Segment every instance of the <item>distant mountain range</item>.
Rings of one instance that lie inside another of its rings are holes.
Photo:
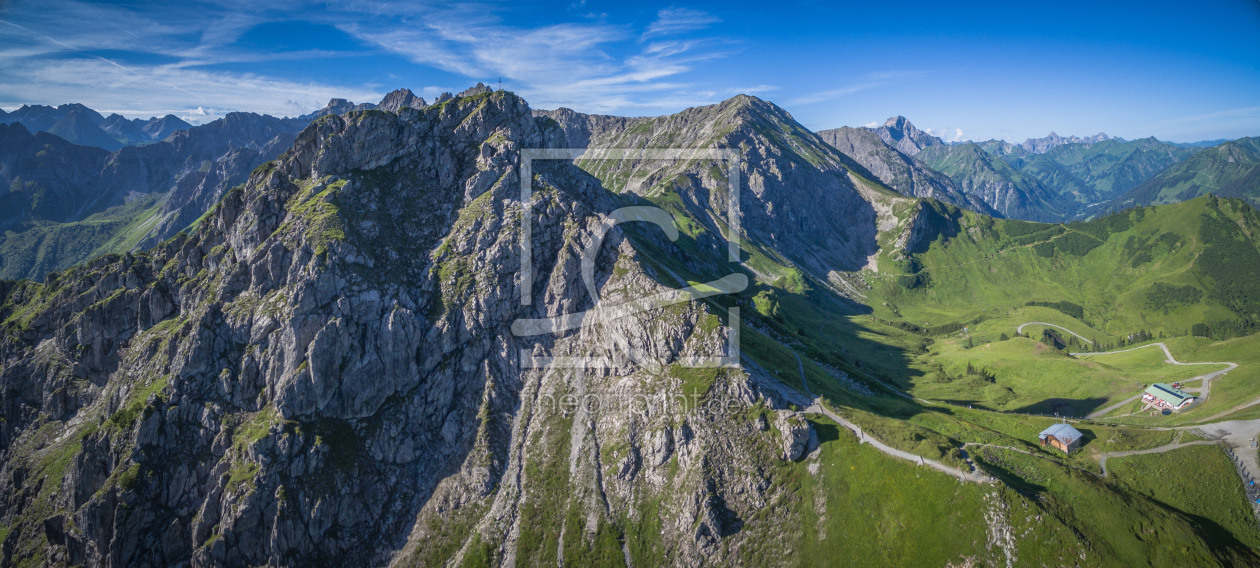
[[[297,118],[278,118],[250,113],[234,113],[206,125],[192,126],[172,115],[142,121],[113,114],[107,117],[81,104],[28,105],[0,117],[0,278],[42,278],[47,272],[71,266],[95,255],[150,246],[179,232],[201,217],[231,187],[244,181],[254,168],[281,155],[308,124],[323,117],[370,109],[397,113],[406,108],[422,109],[431,105],[407,89],[397,89],[375,104],[332,99],[324,108]],[[920,129],[903,116],[891,117],[879,127],[841,128],[812,132],[777,115],[776,107],[757,112],[766,119],[801,136],[782,143],[778,151],[824,155],[858,178],[909,197],[928,198],[990,216],[1048,222],[1082,219],[1119,208],[1183,200],[1209,192],[1242,197],[1256,203],[1260,195],[1260,153],[1253,138],[1201,148],[1206,142],[1176,145],[1151,138],[1128,141],[1101,133],[1087,137],[1050,135],[1016,144],[1003,141],[949,142]],[[535,112],[561,123],[570,148],[642,142],[624,134],[652,123],[652,119],[591,115],[562,109]],[[458,94],[442,93],[433,105],[492,92],[480,84]],[[766,166],[767,175],[781,175],[775,167]]]
[[[1226,197],[1237,197],[1245,199],[1254,205],[1260,205],[1260,137],[1248,137],[1224,143],[1198,151],[1183,161],[1159,172],[1116,199],[1110,208],[1152,205],[1184,201],[1210,193]]]
[[[141,145],[163,140],[176,131],[189,129],[191,125],[175,116],[154,117],[147,120],[135,119],[129,120],[115,113],[107,118],[82,104],[72,103],[58,106],[26,105],[13,112],[0,114],[0,124],[22,124],[30,133],[47,131],[75,144],[99,147],[111,151],[130,145]]]
[[[946,175],[969,200],[979,199],[1003,217],[1046,222],[1086,218],[1124,205],[1112,202],[1173,166],[1199,153],[1202,149],[1188,144],[1174,145],[1151,138],[1129,141],[1101,133],[1088,137],[1050,135],[1016,144],[1000,140],[973,142],[945,143],[917,128],[903,117],[892,117],[881,127],[872,129],[890,149],[895,146],[916,151],[914,158],[928,168]],[[965,205],[965,201],[944,194],[940,200],[979,211],[981,207]],[[1246,151],[1235,152],[1236,161],[1247,162]],[[1141,197],[1125,197],[1127,203],[1141,203]],[[1241,198],[1251,194],[1244,189],[1235,191]],[[1232,181],[1246,172],[1220,178]],[[885,183],[895,184],[890,177]],[[1197,165],[1186,167],[1196,171]]]
[[[1110,138],[1104,133],[1100,133],[1096,135],[1083,138],[1075,136],[1061,137],[1051,130],[1047,137],[1034,139],[1030,138],[1020,145],[1024,150],[1031,153],[1040,154],[1047,152],[1054,148],[1067,144],[1091,144],[1103,141]]]

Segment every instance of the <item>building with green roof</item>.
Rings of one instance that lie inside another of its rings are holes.
[[[1166,383],[1156,383],[1148,387],[1143,395],[1142,400],[1147,403],[1158,408],[1165,408],[1173,410],[1178,410],[1183,408],[1192,403],[1196,397],[1179,389],[1174,388]]]

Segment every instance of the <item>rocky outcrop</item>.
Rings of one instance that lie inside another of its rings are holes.
[[[417,108],[423,108],[428,105],[423,98],[415,96],[409,89],[401,88],[387,94],[376,106],[380,110],[397,113],[404,107]]]
[[[798,413],[786,410],[781,410],[776,413],[776,420],[775,425],[780,433],[783,454],[782,459],[789,461],[797,461],[803,457],[809,444],[812,432],[812,426]]]
[[[456,97],[468,97],[476,95],[485,94],[493,92],[493,89],[479,82],[474,86],[467,89],[459,93]]]

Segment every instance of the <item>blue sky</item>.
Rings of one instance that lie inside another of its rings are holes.
[[[1260,135],[1260,3],[1256,0],[1205,0],[1201,2],[1058,2],[1054,3],[846,2],[819,1],[646,3],[605,1],[432,3],[353,0],[309,4],[275,0],[183,2],[178,8],[155,2],[108,3],[73,0],[0,0],[0,107],[81,102],[101,111],[140,117],[172,113],[199,124],[236,109],[291,116],[317,109],[334,96],[371,103],[401,85],[430,100],[442,91],[458,91],[478,81],[510,88],[539,108],[566,106],[587,112],[656,116],[746,93],[777,102],[810,129],[871,124],[899,114],[947,139],[1024,139],[1049,133],[1087,135],[1102,131],[1127,138],[1153,136],[1176,142]]]

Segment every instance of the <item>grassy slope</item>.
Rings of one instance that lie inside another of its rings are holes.
[[[9,230],[0,235],[0,279],[14,280],[19,279],[43,280],[48,273],[63,270],[81,262],[109,253],[129,252],[155,224],[160,216],[160,195],[149,195],[93,215],[82,221],[69,223],[31,222],[21,226],[19,231]]]
[[[1166,365],[1158,348],[1122,354],[1074,358],[1031,339],[1019,338],[988,343],[966,350],[964,340],[956,339],[938,342],[922,364],[923,376],[915,379],[912,392],[925,398],[977,405],[1000,410],[1082,416],[1096,409],[1140,393],[1135,383],[1170,382],[1187,379],[1205,372],[1203,368]],[[973,366],[974,373],[968,374],[967,365]]]
[[[1153,500],[1170,509],[1177,510],[1192,519],[1211,535],[1218,536],[1227,543],[1226,537],[1236,537],[1240,543],[1253,549],[1260,549],[1260,533],[1232,464],[1219,448],[1208,446],[1191,446],[1162,454],[1130,456],[1108,460],[1108,468],[1112,483]]]
[[[1137,385],[1189,379],[1219,369],[1215,367],[1183,367],[1164,364],[1162,353],[1154,348],[1128,354],[1070,358],[1027,339],[1000,340],[1001,335],[1014,336],[1016,325],[1037,320],[1064,326],[1108,348],[1119,347],[1125,335],[1145,329],[1167,342],[1180,362],[1232,361],[1243,367],[1214,381],[1210,400],[1183,414],[1162,418],[1128,417],[1125,422],[1169,424],[1201,421],[1254,400],[1260,384],[1259,335],[1221,342],[1185,337],[1194,324],[1240,318],[1212,293],[1216,282],[1202,266],[1204,218],[1226,219],[1245,228],[1235,238],[1257,234],[1241,203],[1206,198],[1082,224],[1039,226],[964,216],[965,230],[949,242],[938,241],[911,263],[929,276],[929,285],[907,290],[894,275],[872,275],[875,317],[925,327],[951,322],[970,323],[970,337],[935,335],[928,349],[907,349],[893,376],[900,387],[922,397],[1009,411],[1082,415],[1137,394]],[[1192,289],[1199,297],[1194,303],[1152,297],[1152,283]],[[1053,308],[1021,305],[1029,301],[1068,302],[1081,306],[1080,318]],[[1057,244],[1066,237],[1095,246],[1087,251]],[[1028,326],[1024,331],[1038,339],[1043,326]],[[1036,248],[1052,241],[1049,257]],[[1112,414],[1129,414],[1127,407]]]
[[[1082,565],[1166,566],[1213,565],[1222,562],[1254,562],[1257,531],[1240,496],[1240,487],[1218,449],[1206,448],[1187,457],[1204,459],[1203,467],[1168,467],[1158,479],[1134,479],[1126,460],[1117,476],[1107,481],[1047,460],[1004,450],[990,450],[979,457],[1015,489],[963,484],[880,454],[827,420],[814,422],[823,443],[815,465],[812,459],[791,466],[804,502],[799,530],[787,531],[798,539],[795,555],[802,566],[934,566],[963,565],[968,558],[980,565],[1003,565],[1007,558],[980,517],[991,523],[999,513],[1006,527],[1020,537],[1011,560],[1016,565],[1042,565],[1049,559],[1074,557]],[[1171,486],[1180,489],[1192,484],[1198,477],[1214,486],[1185,491],[1197,502],[1169,507],[1159,489]]]
[[[1209,288],[1197,259],[1203,252],[1200,230],[1205,216],[1212,215],[1238,223],[1240,203],[1221,200],[1221,214],[1205,198],[1189,202],[1124,214],[1117,218],[1057,226],[991,220],[971,213],[963,214],[964,231],[950,241],[934,243],[929,251],[917,256],[917,266],[930,277],[931,286],[910,290],[898,285],[896,275],[875,275],[875,295],[896,307],[897,312],[873,302],[877,315],[896,320],[898,312],[906,321],[939,323],[942,318],[960,319],[998,310],[1003,311],[1034,301],[1052,302],[1067,301],[1084,307],[1084,322],[1101,332],[1118,335],[1146,329],[1184,335],[1192,324],[1230,319],[1236,316],[1218,301],[1206,300],[1190,304],[1174,302],[1152,305],[1149,292],[1152,283],[1194,287],[1202,292]],[[1257,228],[1246,222],[1253,247]],[[1119,230],[1107,232],[1106,225]]]

